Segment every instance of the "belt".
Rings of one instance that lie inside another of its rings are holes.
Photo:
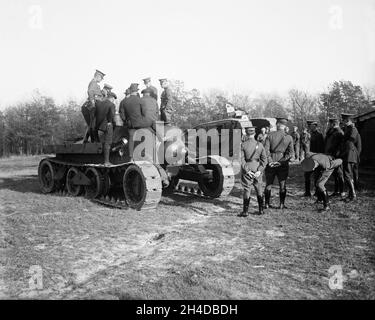
[[[253,162],[259,162],[259,160],[253,159],[251,160],[246,160],[246,163]]]

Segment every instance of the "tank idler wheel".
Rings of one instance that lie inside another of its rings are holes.
[[[83,191],[83,186],[81,185],[75,185],[73,182],[74,177],[79,173],[78,169],[74,167],[72,167],[68,170],[66,178],[66,185],[68,192],[71,196],[79,196]]]
[[[96,168],[92,168],[90,167],[85,171],[85,175],[90,179],[91,183],[90,185],[84,186],[85,192],[86,197],[92,199],[96,198],[100,195],[102,194],[103,186],[103,179],[102,175]]]
[[[50,193],[54,191],[56,187],[56,183],[54,179],[55,175],[55,170],[52,164],[48,159],[45,159],[41,161],[39,165],[38,172],[39,181],[42,193]]]
[[[130,165],[126,170],[123,177],[123,189],[126,201],[129,207],[137,210],[141,209],[145,201],[147,192],[146,181],[141,169],[136,165]]]

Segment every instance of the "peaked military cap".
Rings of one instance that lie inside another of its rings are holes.
[[[256,131],[256,127],[252,126],[246,126],[245,129],[246,130],[254,131],[255,132]]]
[[[138,88],[139,84],[137,83],[132,83],[129,88],[130,92],[130,93],[138,91],[140,89]]]
[[[338,118],[336,117],[331,117],[333,118],[329,118],[329,122],[332,123],[339,122]]]
[[[105,75],[105,74],[99,70],[96,69],[95,74],[100,74],[103,78]]]
[[[104,84],[103,90],[104,89],[111,90],[114,88],[112,86],[108,84]]]
[[[276,118],[277,122],[277,123],[281,123],[282,124],[287,125],[287,124],[289,120],[287,118],[283,117],[278,117]]]
[[[151,78],[149,77],[142,79],[144,82],[150,82],[151,80]]]
[[[341,113],[341,118],[344,119],[353,118],[354,114],[348,113]]]
[[[161,78],[163,79],[159,79],[159,80],[161,83],[165,81],[167,81],[167,79],[165,78]]]

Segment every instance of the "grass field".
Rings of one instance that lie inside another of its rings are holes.
[[[163,197],[157,210],[143,212],[105,208],[82,197],[76,198],[40,194],[37,176],[37,167],[40,157],[0,159],[0,298],[25,299],[252,299],[375,299],[375,193],[374,173],[369,171],[362,175],[365,190],[360,193],[358,202],[349,204],[336,200],[332,202],[332,213],[320,213],[313,199],[303,199],[303,179],[299,165],[292,165],[288,189],[287,210],[268,210],[264,216],[236,217],[241,209],[241,190],[238,184],[228,198],[207,201],[197,197],[176,194]],[[329,285],[332,275],[328,270],[335,265],[343,276],[342,289],[331,289]],[[36,288],[30,283],[33,267],[41,271],[42,286]],[[273,191],[273,202],[278,203],[276,187]],[[255,200],[252,200],[252,211],[256,210]]]

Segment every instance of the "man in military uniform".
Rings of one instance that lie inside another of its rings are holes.
[[[262,127],[261,130],[262,131],[258,134],[257,141],[262,143],[264,147],[266,139],[268,135],[267,133],[267,129],[266,127]]]
[[[109,92],[111,92],[113,88],[112,86],[108,84],[104,84],[102,91],[103,97],[107,97]]]
[[[146,122],[149,122],[154,131],[156,131],[156,121],[158,121],[159,117],[159,113],[157,101],[151,96],[153,94],[153,90],[149,87],[150,88],[143,89],[141,93],[142,93],[141,104],[141,110],[142,114],[144,117]]]
[[[310,120],[308,123],[310,131],[310,135],[309,152],[318,153],[323,153],[324,151],[324,139],[322,133],[318,131],[317,126],[318,128],[318,124],[317,121]],[[304,176],[305,182],[305,192],[304,196],[310,197],[311,195],[311,175],[313,174],[314,181],[314,185],[315,187],[318,176],[312,172],[305,172]],[[317,195],[315,191],[315,196]]]
[[[172,99],[173,99],[171,90],[168,86],[168,82],[167,79],[159,79],[161,87],[164,89],[161,95],[160,116],[161,121],[163,121],[167,124],[171,124],[171,118],[173,110],[172,103]]]
[[[285,128],[289,120],[285,118],[277,118],[277,131],[273,132],[270,132],[267,138],[265,146],[266,153],[268,160],[268,164],[265,170],[266,181],[265,196],[265,208],[270,208],[271,188],[276,176],[278,178],[280,191],[279,192],[280,202],[279,209],[285,208],[285,200],[287,192],[286,187],[286,182],[289,172],[289,162],[294,155],[293,143],[292,136],[285,134]]]
[[[293,131],[291,135],[293,139],[293,144],[295,153],[295,157],[294,157],[296,161],[299,161],[300,159],[300,135],[298,131],[298,127],[296,126],[294,126],[293,129]]]
[[[150,113],[146,110],[149,106],[148,104],[146,108],[145,101],[140,98],[138,93],[139,89],[137,83],[132,83],[129,89],[130,91],[130,96],[124,100],[123,109],[122,113],[125,120],[129,129],[129,152],[131,157],[133,156],[134,144],[134,135],[137,129],[146,128],[152,128],[153,122],[152,117],[145,117],[145,113],[146,114]]]
[[[90,82],[88,88],[88,100],[82,105],[81,111],[88,127],[84,137],[84,142],[85,144],[90,136],[91,142],[99,141],[97,133],[95,129],[95,114],[96,102],[103,100],[103,94],[100,88],[99,84],[103,79],[105,75],[102,71],[96,70],[93,78]]]
[[[151,91],[150,96],[157,101],[158,99],[158,93],[157,88],[151,85],[151,79],[152,78],[148,77],[144,79],[143,80],[144,84],[146,87],[146,89],[150,89]]]
[[[333,157],[337,158],[340,154],[340,150],[344,134],[342,130],[339,125],[339,120],[336,118],[329,118],[329,127],[325,139],[325,146],[324,153]],[[343,169],[342,164],[334,168],[333,174],[335,186],[334,188],[334,192],[331,197],[342,195],[343,197],[344,187],[344,180]]]
[[[329,203],[329,197],[325,185],[331,175],[335,169],[342,164],[342,159],[336,159],[332,156],[319,153],[313,153],[309,152],[301,164],[304,172],[316,172],[317,179],[316,183],[316,187],[318,199],[323,201],[324,206],[323,211],[327,211],[330,210]]]
[[[262,179],[262,174],[267,163],[267,158],[263,144],[255,140],[255,127],[248,127],[244,129],[248,138],[241,144],[241,179],[244,190],[243,195],[243,212],[238,216],[244,217],[248,216],[248,211],[250,200],[251,186],[253,185],[257,196],[258,206],[258,214],[260,215],[264,213],[263,208]]]
[[[301,137],[301,156],[300,158],[302,161],[305,156],[307,152],[308,153],[310,149],[310,144],[311,136],[307,128],[303,128],[302,134]],[[309,126],[309,121],[308,124]]]
[[[355,170],[355,166],[359,164],[360,158],[360,150],[357,149],[360,144],[360,136],[352,120],[353,114],[344,113],[341,114],[342,120],[345,125],[344,135],[342,143],[341,152],[340,156],[343,160],[344,179],[349,189],[349,194],[346,201],[351,201],[356,200],[356,191],[354,182]]]
[[[115,105],[114,103],[117,97],[113,92],[108,92],[107,98],[101,101],[97,101],[96,106],[95,113],[95,117],[96,123],[95,128],[98,132],[99,140],[103,143],[104,163],[106,165],[111,165],[109,158],[111,145],[113,141],[114,120],[115,110]]]

